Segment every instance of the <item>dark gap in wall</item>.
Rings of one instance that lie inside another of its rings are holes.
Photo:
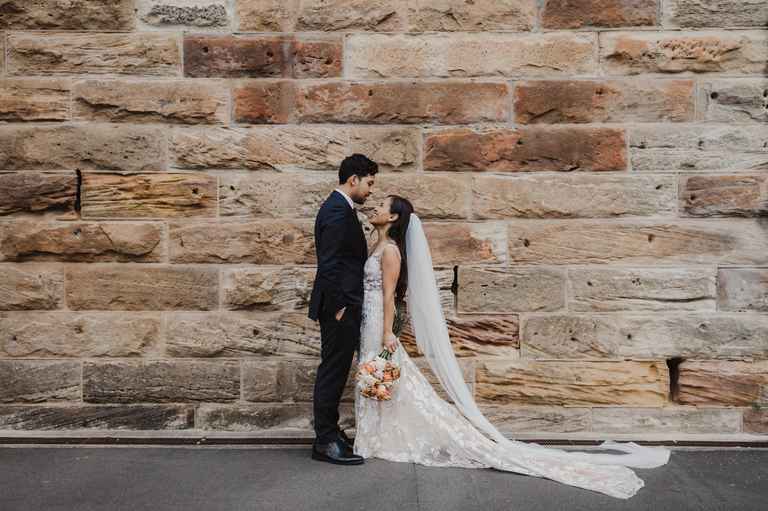
[[[677,402],[679,390],[679,365],[685,360],[681,357],[674,357],[666,360],[670,378],[669,383],[669,398],[670,402]]]
[[[453,281],[451,285],[451,292],[453,296],[452,311],[456,315],[458,312],[458,265],[453,267]]]
[[[82,178],[82,173],[80,169],[76,169],[77,181],[75,207],[75,212],[81,212],[81,200]]]

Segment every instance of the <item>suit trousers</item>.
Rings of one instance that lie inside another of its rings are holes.
[[[321,343],[321,361],[317,370],[313,396],[314,429],[317,443],[327,443],[336,439],[339,431],[339,405],[349,374],[354,353],[360,347],[361,305],[349,305],[340,321],[336,321],[334,313],[324,311],[320,317]]]

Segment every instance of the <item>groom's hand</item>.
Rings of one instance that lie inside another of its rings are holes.
[[[338,311],[337,312],[335,315],[336,320],[339,321],[341,320],[346,309],[346,306],[344,307]]]

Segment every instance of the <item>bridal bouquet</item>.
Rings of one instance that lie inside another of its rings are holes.
[[[392,396],[392,386],[400,376],[400,370],[398,366],[390,360],[392,354],[385,348],[374,358],[359,365],[357,375],[357,383],[361,393],[365,397],[380,400],[390,400]]]

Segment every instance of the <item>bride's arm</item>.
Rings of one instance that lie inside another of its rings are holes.
[[[397,248],[393,246],[385,246],[382,257],[382,279],[384,308],[383,312],[384,322],[384,329],[382,343],[390,352],[394,352],[397,346],[396,337],[393,332],[393,328],[395,309],[395,299],[396,287],[400,271],[400,254]]]

